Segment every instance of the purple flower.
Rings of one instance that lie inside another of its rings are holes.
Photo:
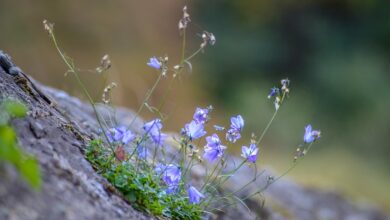
[[[121,142],[122,144],[126,144],[134,140],[136,136],[134,133],[129,130],[125,129],[127,128],[122,126],[120,127],[108,129],[110,130],[106,132],[106,134],[108,138],[110,143],[115,142]]]
[[[106,134],[108,138],[110,143],[115,142],[119,140],[120,140],[121,134],[117,128],[113,128],[109,129],[106,133]]]
[[[158,145],[162,145],[167,137],[167,135],[161,132],[161,130],[163,126],[160,119],[155,119],[151,121],[144,124],[143,128],[152,140],[152,141]]]
[[[203,158],[207,159],[210,162],[214,162],[217,158],[221,158],[223,155],[226,148],[226,146],[221,145],[221,142],[217,134],[214,134],[211,136],[206,137],[207,144],[204,149],[204,151]]]
[[[147,63],[147,65],[158,70],[161,69],[161,62],[155,57],[151,57],[149,63]]]
[[[157,133],[150,133],[150,136],[153,142],[159,146],[163,145],[163,144],[165,140],[165,139],[169,136],[163,133],[159,132]]]
[[[217,147],[221,145],[221,142],[217,134],[214,134],[211,136],[206,137],[207,146],[208,146],[212,148],[213,148]]]
[[[234,129],[240,132],[241,132],[244,126],[244,121],[241,115],[237,115],[236,117],[232,117],[231,120],[231,129]]]
[[[136,137],[135,134],[134,134],[129,130],[125,131],[123,134],[122,143],[127,144],[129,142],[133,141],[135,138]]]
[[[194,187],[192,186],[191,185],[188,189],[189,201],[192,204],[199,204],[202,198],[205,198],[205,196]]]
[[[198,122],[196,123],[200,123],[204,124],[208,119],[208,117],[209,109],[205,108],[206,109],[198,108],[197,108],[195,112],[193,117],[194,121]]]
[[[271,89],[271,90],[268,96],[268,99],[270,99],[270,98],[275,96],[279,93],[279,89],[275,87],[274,87],[272,88]]]
[[[229,142],[234,143],[239,139],[241,138],[241,136],[240,132],[235,129],[229,129],[226,134],[226,138]]]
[[[204,125],[195,121],[191,121],[190,123],[186,124],[184,130],[183,128],[183,132],[188,138],[189,136],[190,140],[197,139],[205,135],[206,133],[206,131],[204,129]]]
[[[147,122],[144,124],[143,129],[148,132],[154,132],[158,130],[161,130],[163,126],[160,119],[154,119],[154,120]]]
[[[162,179],[172,190],[172,187],[176,187],[179,185],[181,178],[181,172],[180,168],[172,164],[165,165],[161,164],[158,164],[155,169],[156,173],[160,175],[161,173],[162,177]]]
[[[257,158],[258,149],[256,145],[255,144],[251,144],[249,147],[249,148],[246,146],[242,146],[242,152],[241,156],[245,158],[250,162],[255,163]]]
[[[305,133],[303,138],[305,143],[311,143],[317,139],[320,138],[321,134],[321,132],[317,130],[312,130],[312,126],[310,124],[305,127]]]
[[[240,133],[242,130],[244,126],[244,121],[241,115],[237,115],[236,117],[232,117],[231,120],[231,124],[230,128],[227,132],[226,135],[226,139],[230,142],[234,143],[239,139],[241,138],[241,134]]]

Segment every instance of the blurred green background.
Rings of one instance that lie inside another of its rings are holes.
[[[193,21],[189,29],[187,55],[197,49],[201,41],[199,34],[206,30],[215,33],[218,42],[193,61],[193,74],[187,74],[175,87],[162,111],[169,114],[170,118],[166,125],[166,130],[179,130],[191,117],[195,107],[212,104],[215,108],[213,118],[215,122],[227,126],[231,114],[242,114],[247,123],[245,136],[240,144],[248,143],[251,131],[259,133],[265,126],[273,112],[273,105],[266,97],[270,87],[278,84],[280,79],[288,77],[291,81],[291,96],[282,108],[261,147],[261,165],[270,165],[280,172],[287,168],[297,145],[301,142],[305,124],[312,123],[313,127],[321,129],[323,136],[303,163],[289,175],[297,181],[311,186],[324,187],[343,192],[358,201],[372,201],[384,209],[390,210],[390,194],[388,188],[390,181],[390,145],[387,138],[390,132],[390,1],[369,0],[355,1],[351,0],[295,1],[236,0],[204,1],[163,0],[147,1],[124,0],[110,1],[82,0],[64,1],[42,0],[0,0],[0,48],[10,54],[21,68],[41,82],[82,97],[72,78],[63,76],[66,70],[42,26],[42,20],[47,19],[55,24],[55,31],[62,48],[74,59],[77,66],[84,69],[95,68],[104,54],[110,54],[113,65],[108,80],[120,83],[114,94],[115,103],[136,109],[156,78],[156,73],[146,65],[148,57],[169,55],[171,66],[179,61],[181,42],[177,27],[183,5],[187,4]],[[101,96],[100,92],[104,86],[103,76],[85,72],[82,77],[97,100]],[[166,90],[169,79],[165,79],[152,98],[151,104],[158,104]],[[143,118],[149,119],[154,116],[146,111]]]

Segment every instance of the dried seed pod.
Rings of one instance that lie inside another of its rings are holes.
[[[111,61],[109,55],[107,55],[107,54],[103,56],[101,60],[100,67],[99,65],[96,69],[96,72],[101,73],[108,70],[111,66]]]
[[[52,32],[53,34],[54,24],[47,21],[48,20],[43,20],[43,23],[45,31],[47,31],[51,36]]]
[[[189,22],[191,21],[190,16],[187,11],[187,6],[184,6],[183,9],[183,17],[179,20],[179,24],[178,25],[179,31],[182,31],[186,29],[188,25]]]
[[[210,44],[211,46],[215,45],[216,41],[216,39],[213,33],[207,32],[208,31],[203,31],[202,37],[203,41],[200,46],[202,48],[204,48],[208,45],[206,44]]]
[[[117,84],[113,82],[112,83],[105,87],[103,91],[102,98],[102,102],[105,104],[110,104],[111,102],[111,90],[117,86]]]

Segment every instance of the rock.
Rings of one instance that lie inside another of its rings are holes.
[[[33,80],[21,79],[24,75],[10,75],[7,68],[16,66],[12,63],[2,61],[0,56],[0,98],[11,97],[26,103],[30,111],[26,118],[13,120],[12,124],[17,131],[20,144],[26,151],[36,156],[41,167],[43,179],[43,186],[41,191],[37,192],[30,189],[11,166],[1,164],[0,169],[0,219],[120,219],[154,219],[153,217],[137,211],[132,208],[130,204],[122,199],[120,194],[108,189],[109,183],[95,171],[84,157],[83,151],[87,142],[98,135],[99,130],[91,106],[62,91],[41,85]],[[246,200],[246,206],[250,207],[253,212],[248,211],[245,206],[229,207],[209,218],[224,219],[299,219],[303,220],[322,219],[390,219],[386,215],[376,208],[367,206],[359,206],[352,203],[338,193],[304,187],[284,178],[269,187],[265,194],[265,208],[262,204],[263,200],[256,198]],[[242,179],[249,180],[253,175],[253,170],[247,168],[234,175],[223,190],[228,191],[233,191],[243,184]],[[271,175],[268,171],[253,182],[247,190],[239,192],[239,195],[245,197],[255,190],[267,184],[267,176]],[[129,124],[134,115],[133,111],[123,108],[117,108],[116,115],[122,123]],[[131,129],[136,132],[140,132],[144,121],[137,119]],[[97,108],[107,120],[109,109],[102,105]],[[275,205],[270,206],[269,202]]]
[[[15,82],[15,78],[0,68],[0,93],[2,98],[6,97],[20,100],[28,106],[30,112],[26,118],[13,120],[13,124],[18,134],[18,139],[24,150],[36,156],[40,164],[43,180],[43,185],[41,191],[36,192],[30,189],[20,178],[12,167],[2,165],[0,172],[0,219],[24,220],[29,219],[89,219],[93,220],[100,219],[154,219],[135,210],[118,195],[109,192],[104,187],[110,184],[102,177],[95,172],[83,155],[83,148],[90,135],[87,130],[78,129],[82,120],[92,121],[89,116],[82,114],[84,105],[79,109],[80,117],[71,120],[64,114],[62,109],[53,106],[45,100],[38,96],[34,97]],[[77,99],[69,99],[68,101],[77,102]]]

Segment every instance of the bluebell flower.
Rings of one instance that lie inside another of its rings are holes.
[[[129,130],[125,131],[123,134],[122,143],[125,144],[126,144],[134,140],[136,136],[136,135]]]
[[[231,120],[231,129],[234,129],[240,132],[241,132],[244,126],[244,121],[241,115],[237,115],[236,117],[232,117]]]
[[[161,132],[161,130],[163,126],[160,119],[155,119],[153,120],[148,122],[144,124],[143,128],[145,131],[149,136],[154,143],[160,146],[161,145],[162,145],[167,137],[167,135]]]
[[[217,147],[221,145],[221,142],[217,134],[214,134],[211,136],[206,137],[207,146],[213,148]]]
[[[271,90],[268,96],[268,100],[269,99],[272,97],[277,96],[275,95],[279,94],[279,89],[275,87],[271,88]]]
[[[155,170],[158,175],[162,175],[162,179],[166,185],[167,184],[172,190],[173,188],[178,186],[180,182],[181,178],[181,171],[179,167],[172,164],[165,165],[163,164],[158,164],[155,169]]]
[[[190,123],[186,124],[184,130],[183,128],[183,132],[190,140],[197,139],[198,139],[206,134],[206,131],[204,130],[204,126],[202,123],[198,123],[195,121],[191,121]]]
[[[321,134],[321,132],[317,130],[312,130],[312,126],[310,124],[305,127],[305,133],[303,138],[305,143],[311,143],[317,139],[320,138]]]
[[[194,204],[198,204],[200,203],[202,198],[205,198],[205,196],[194,187],[192,186],[191,185],[188,189],[189,201],[189,203]]]
[[[226,148],[226,146],[221,145],[221,142],[217,134],[214,134],[211,136],[206,137],[207,144],[204,149],[204,151],[203,158],[209,161],[210,162],[214,162],[217,158],[221,158],[223,155]]]
[[[148,132],[153,132],[159,130],[161,130],[163,126],[160,119],[154,119],[154,120],[147,122],[144,124],[143,129]]]
[[[147,63],[147,65],[158,70],[160,70],[162,65],[160,61],[155,57],[151,57],[149,63]]]
[[[249,147],[245,146],[242,146],[242,152],[241,156],[248,160],[250,162],[255,163],[257,159],[258,149],[256,145],[256,144],[251,143]]]
[[[159,146],[163,145],[164,142],[168,136],[169,135],[167,135],[163,133],[159,132],[157,133],[150,133],[150,136],[153,142]]]
[[[227,131],[226,135],[226,139],[230,142],[234,143],[239,139],[241,138],[241,134],[240,133],[243,129],[244,125],[244,121],[241,115],[237,115],[236,117],[232,117],[231,120],[231,125],[229,130]]]
[[[205,108],[206,109],[198,108],[197,108],[195,112],[193,117],[194,121],[198,122],[196,123],[200,123],[204,124],[208,119],[209,109]]]
[[[122,144],[126,144],[134,140],[136,136],[134,133],[129,130],[125,129],[127,128],[122,126],[121,127],[113,128],[109,129],[106,133],[110,143],[115,142],[121,142]]]
[[[241,136],[240,132],[235,129],[229,129],[226,134],[226,140],[227,140],[232,143],[235,143],[239,138],[240,140]]]
[[[115,142],[119,140],[120,140],[121,134],[118,130],[117,128],[113,128],[109,129],[106,133],[106,137],[107,136],[110,143]]]

